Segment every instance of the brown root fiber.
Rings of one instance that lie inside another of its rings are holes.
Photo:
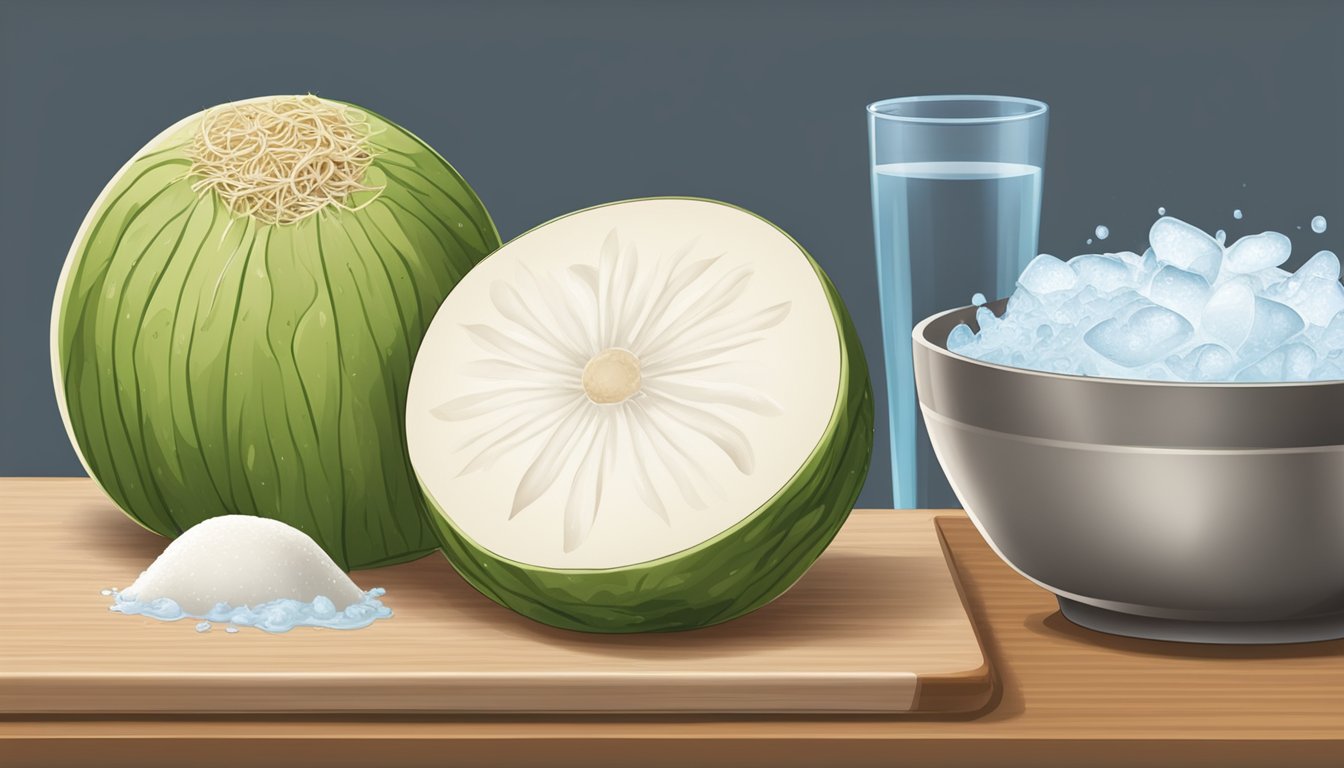
[[[307,95],[228,104],[206,111],[188,151],[192,164],[188,173],[195,191],[202,194],[214,191],[235,216],[247,216],[266,224],[293,224],[328,208],[351,210],[368,204],[373,198],[352,206],[350,196],[360,192],[379,192],[382,188],[365,185],[362,180],[373,159],[368,122],[362,111]]]

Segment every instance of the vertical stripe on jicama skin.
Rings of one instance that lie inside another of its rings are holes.
[[[88,293],[85,302],[77,308],[74,321],[84,343],[83,353],[70,371],[82,396],[79,410],[97,427],[97,436],[88,441],[89,458],[110,468],[119,492],[131,502],[153,511],[153,517],[146,524],[176,527],[146,484],[147,474],[136,460],[120,410],[129,370],[118,376],[114,334],[124,293],[135,289],[124,282],[128,273],[137,265],[145,248],[146,222],[163,221],[186,210],[195,203],[195,197],[170,187],[151,195],[117,197],[92,230],[91,238],[109,257],[90,261],[77,277],[90,279],[90,283],[78,286]],[[141,183],[157,186],[184,173],[184,165],[158,162],[143,171]],[[110,258],[116,251],[127,254],[128,258]]]
[[[405,389],[421,337],[443,297],[472,266],[499,245],[498,234],[479,200],[453,169],[414,136],[369,113],[374,159],[366,180],[382,191],[352,197],[358,211],[328,210],[293,224],[268,225],[235,216],[212,194],[192,191],[187,150],[195,123],[188,119],[141,152],[108,186],[71,251],[53,315],[54,374],[73,440],[86,465],[117,504],[146,528],[171,536],[209,517],[232,513],[255,514],[282,520],[310,534],[345,569],[402,562],[433,550],[437,544],[423,517],[423,500],[408,463],[403,432]]]

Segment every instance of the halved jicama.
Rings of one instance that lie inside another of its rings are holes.
[[[596,632],[663,631],[706,626],[739,616],[776,598],[797,580],[838,532],[856,498],[868,469],[873,437],[873,407],[867,369],[852,322],[832,284],[799,244],[767,221],[736,207],[708,200],[661,198],[611,203],[558,218],[511,241],[472,270],[442,304],[417,355],[407,399],[408,450],[446,554],[457,570],[485,595],[533,619],[556,626]]]

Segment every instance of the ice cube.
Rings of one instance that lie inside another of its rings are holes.
[[[1233,350],[1238,349],[1250,334],[1255,318],[1256,295],[1248,280],[1243,278],[1224,283],[1212,292],[1202,312],[1200,326],[1202,334]]]
[[[1149,364],[1165,357],[1192,336],[1194,327],[1182,316],[1164,307],[1150,305],[1137,310],[1125,321],[1111,317],[1092,327],[1084,336],[1087,345],[1103,356],[1121,366],[1133,368]]]
[[[1317,277],[1330,280],[1339,280],[1341,273],[1340,261],[1334,253],[1328,250],[1321,250],[1308,259],[1294,274],[1295,276],[1312,277]]]
[[[959,323],[949,334],[946,344],[947,349],[954,352],[965,347],[974,342],[975,338],[975,334],[966,323]]]
[[[1295,283],[1288,295],[1281,296],[1281,301],[1294,309],[1307,321],[1318,326],[1326,326],[1339,312],[1344,311],[1344,286],[1336,279],[1328,279],[1317,277],[1307,277],[1303,282],[1297,283],[1297,275],[1289,281]]]
[[[1109,293],[1125,287],[1132,287],[1134,278],[1131,268],[1117,256],[1112,254],[1099,255],[1094,254],[1076,256],[1067,263],[1077,274],[1083,284],[1094,287],[1101,293]]]
[[[1048,254],[1040,254],[1030,262],[1018,280],[1018,284],[1030,291],[1039,298],[1050,294],[1070,290],[1076,286],[1078,279],[1077,274],[1064,262]]]
[[[1316,364],[1316,354],[1309,346],[1299,343],[1291,343],[1272,351],[1251,365],[1243,369],[1236,377],[1236,381],[1249,382],[1300,381],[1309,379]]]
[[[1319,340],[1327,349],[1334,350],[1344,349],[1344,312],[1339,313],[1329,322]]]
[[[1253,322],[1245,340],[1237,351],[1242,358],[1254,360],[1269,354],[1304,328],[1303,320],[1294,309],[1284,304],[1258,296],[1254,302],[1255,306]]]
[[[1102,296],[1095,287],[1089,285],[1074,293],[1062,303],[1054,307],[1048,314],[1050,321],[1059,324],[1072,324],[1078,322],[1092,313],[1096,304]]]
[[[1285,278],[1265,288],[1263,293],[1268,297],[1288,304],[1310,280],[1338,281],[1340,269],[1338,257],[1330,251],[1320,251],[1308,260],[1293,274],[1280,269],[1272,270]],[[1321,285],[1315,284],[1318,289]]]
[[[1291,381],[1300,381],[1309,379],[1317,360],[1317,354],[1308,346],[1301,343],[1291,343],[1281,348],[1285,357],[1282,372],[1282,380]]]
[[[1332,360],[1328,359],[1319,362],[1316,368],[1312,370],[1311,380],[1337,380],[1344,379],[1344,365],[1338,360]]]
[[[1292,273],[1277,267],[1273,267],[1246,275],[1255,284],[1258,293],[1264,294],[1278,290],[1284,282],[1292,277]],[[1237,276],[1235,273],[1225,270],[1219,274],[1220,280],[1230,279]]]
[[[979,328],[982,333],[992,333],[1001,322],[999,318],[987,306],[981,306],[976,309],[975,317]]]
[[[1321,381],[1335,381],[1344,380],[1344,366],[1335,361],[1329,361],[1319,365],[1313,371],[1312,380]]]
[[[1138,273],[1136,281],[1139,286],[1146,286],[1153,276],[1166,264],[1157,259],[1155,252],[1150,246],[1141,256],[1138,267]]]
[[[1173,372],[1179,379],[1189,380],[1193,378],[1194,370],[1194,364],[1197,359],[1197,354],[1193,351],[1184,355],[1178,354],[1173,354],[1166,359],[1165,364],[1169,370]]]
[[[1172,381],[1177,380],[1177,376],[1163,365],[1158,364],[1150,366],[1142,371],[1142,379],[1153,381]]]
[[[1110,254],[1104,254],[1117,259],[1134,269],[1138,269],[1142,266],[1145,256],[1129,251],[1123,251]]]
[[[1101,320],[1112,317],[1123,321],[1128,319],[1137,310],[1154,304],[1132,289],[1123,289],[1112,294],[1100,298],[1086,306],[1083,315],[1074,322],[1082,326],[1079,331],[1085,330]]]
[[[1212,381],[1225,380],[1234,372],[1237,361],[1235,355],[1225,348],[1216,344],[1204,344],[1194,350],[1196,358],[1192,378],[1197,381]]]
[[[1149,237],[1152,250],[1159,261],[1199,274],[1211,283],[1216,278],[1223,255],[1223,247],[1206,233],[1196,227],[1173,217],[1161,217],[1150,229]]]
[[[1041,302],[1033,293],[1023,288],[1018,288],[1009,298],[1005,311],[1005,315],[1009,314],[1026,316],[1036,313],[1041,308]]]
[[[1193,323],[1198,320],[1212,293],[1212,289],[1207,280],[1198,274],[1169,265],[1163,267],[1153,278],[1148,290],[1148,296],[1153,302],[1178,312]]]
[[[1291,251],[1291,239],[1277,232],[1263,232],[1258,234],[1240,238],[1227,249],[1224,255],[1223,268],[1232,272],[1246,274],[1281,265],[1289,258]]]

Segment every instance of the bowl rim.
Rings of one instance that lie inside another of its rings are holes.
[[[957,361],[1018,375],[1054,380],[1106,383],[1113,385],[1160,388],[1225,389],[1229,390],[1331,387],[1344,387],[1344,379],[1273,382],[1207,382],[1167,381],[1057,373],[1017,367],[984,361],[959,354],[946,348],[946,339],[935,341],[929,336],[930,329],[955,314],[969,313],[968,324],[976,328],[973,315],[978,305],[966,305],[942,311],[926,317],[915,325],[912,331],[912,341],[934,353]],[[983,304],[997,315],[1002,316],[1009,299],[1003,298]]]

